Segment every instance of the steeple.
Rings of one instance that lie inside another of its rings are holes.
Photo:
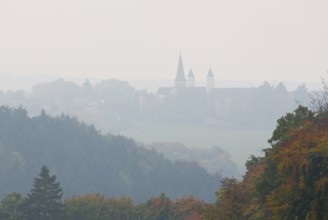
[[[175,82],[175,87],[178,88],[185,88],[186,86],[186,79],[185,77],[183,65],[181,53],[180,53],[178,65],[176,77]]]
[[[207,75],[207,91],[209,91],[215,87],[215,80],[213,72],[210,68]]]
[[[191,68],[188,75],[188,79],[187,86],[190,87],[194,87],[195,85],[195,79],[194,75],[192,71],[192,70]]]
[[[214,78],[214,75],[212,69],[210,68],[207,75],[207,78]]]

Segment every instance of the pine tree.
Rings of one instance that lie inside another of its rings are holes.
[[[61,187],[59,182],[56,182],[56,175],[50,176],[49,171],[47,167],[43,166],[40,172],[38,177],[34,179],[34,188],[31,189],[31,194],[28,194],[28,219],[39,220],[51,220],[60,219],[63,212],[62,195],[63,195]]]

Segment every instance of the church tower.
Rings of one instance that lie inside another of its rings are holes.
[[[186,87],[186,79],[185,77],[183,65],[181,53],[180,53],[178,65],[176,78],[175,81],[175,87],[178,89],[182,89]]]
[[[211,69],[209,69],[207,76],[207,84],[206,82],[207,90],[208,92],[215,87],[215,78],[213,73]]]
[[[188,76],[187,87],[195,87],[195,79],[194,75],[192,71],[192,69],[190,69]]]

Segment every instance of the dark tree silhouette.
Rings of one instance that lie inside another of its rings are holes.
[[[40,172],[38,177],[34,179],[34,186],[31,190],[31,194],[28,194],[28,219],[43,220],[52,220],[59,219],[63,212],[62,197],[63,193],[59,182],[56,182],[56,176],[54,175],[50,176],[48,168],[45,166],[43,166]]]

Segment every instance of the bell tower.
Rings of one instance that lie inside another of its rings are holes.
[[[190,69],[188,76],[187,88],[188,87],[195,87],[195,79],[192,69]]]
[[[213,73],[211,69],[209,69],[207,76],[207,84],[206,82],[207,90],[208,92],[215,87],[215,78]]]

